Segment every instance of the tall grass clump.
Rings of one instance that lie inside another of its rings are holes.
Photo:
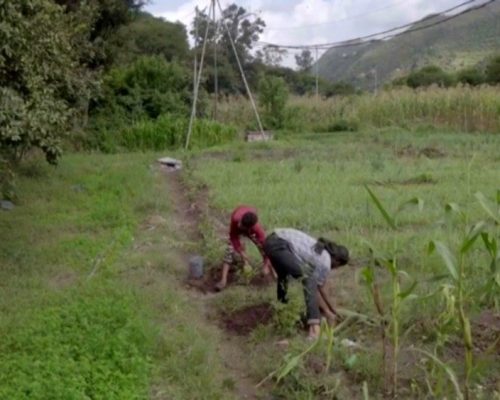
[[[155,120],[150,120],[138,122],[129,128],[123,130],[118,140],[119,146],[130,151],[162,150],[179,148],[184,146],[186,134],[188,129],[188,119],[167,114],[162,116]],[[236,128],[230,125],[223,124],[213,121],[203,119],[195,121],[191,138],[191,148],[197,148],[208,147],[228,142],[232,140],[236,137]]]
[[[338,96],[326,99],[303,96],[290,97],[286,108],[282,129],[291,132],[318,132],[353,131],[359,128],[371,128],[398,127],[407,128],[422,126],[429,126],[441,129],[468,132],[500,132],[500,87],[484,86],[478,87],[462,86],[443,88],[431,86],[426,88],[413,89],[405,87],[382,91],[375,95],[368,93],[360,95]],[[224,123],[235,123],[243,129],[251,129],[257,126],[248,100],[241,98],[230,98],[219,107],[219,120]]]
[[[352,111],[366,124],[377,127],[396,126],[404,127],[415,124],[424,124],[446,129],[468,132],[500,132],[499,112],[500,108],[500,89],[496,87],[485,87],[475,88],[467,86],[460,86],[446,89],[435,87],[414,90],[407,88],[385,91],[374,97],[369,95],[359,96]]]

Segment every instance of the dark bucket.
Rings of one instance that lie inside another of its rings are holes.
[[[190,278],[196,279],[200,279],[203,275],[204,271],[204,261],[202,257],[200,256],[194,256],[189,259],[189,272]]]

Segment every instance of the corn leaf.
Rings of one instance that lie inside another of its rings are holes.
[[[430,352],[420,349],[413,348],[409,350],[421,353],[430,358],[434,363],[440,367],[445,371],[449,378],[455,390],[456,394],[456,399],[461,400],[465,399],[460,389],[457,377],[455,373],[451,367],[446,364]]]
[[[396,229],[396,224],[394,219],[386,210],[383,206],[379,199],[377,197],[370,189],[366,184],[365,187],[369,194],[373,202],[376,206],[385,220],[391,228]]]
[[[494,211],[486,198],[481,192],[477,192],[475,195],[479,202],[482,207],[486,212],[496,223],[500,224],[500,217],[499,213]],[[498,192],[497,195],[498,197]]]
[[[431,241],[429,244],[429,253],[436,251],[440,255],[444,262],[446,266],[451,277],[456,281],[458,281],[458,274],[456,264],[456,260],[455,258],[446,245],[441,242],[437,241]]]
[[[465,254],[470,248],[474,243],[479,236],[483,231],[486,225],[485,221],[480,221],[474,225],[464,240],[460,249],[461,254]]]
[[[404,202],[399,205],[397,211],[399,212],[403,210],[405,208],[410,205],[415,205],[417,206],[419,211],[422,211],[424,206],[424,200],[420,198],[416,197],[414,197]]]

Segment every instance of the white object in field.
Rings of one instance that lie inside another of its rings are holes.
[[[182,168],[182,161],[169,157],[162,157],[157,160],[159,163],[165,166],[170,170],[178,170]]]
[[[341,340],[340,344],[345,347],[359,347],[358,343],[355,342],[349,339],[345,338]]]
[[[245,134],[245,141],[249,142],[260,141],[267,141],[272,140],[274,135],[272,131],[266,131],[262,132],[258,131],[247,131]]]

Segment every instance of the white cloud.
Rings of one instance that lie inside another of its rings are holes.
[[[417,20],[429,14],[441,11],[457,4],[457,0],[386,0],[379,2],[371,0],[275,0],[271,3],[267,0],[233,0],[239,5],[245,7],[248,11],[257,13],[266,23],[266,29],[259,40],[279,44],[313,44],[345,40],[381,31]],[[189,0],[176,5],[167,5],[172,2],[168,0],[157,0],[155,6],[150,8],[151,12],[168,20],[179,20],[189,28],[194,16],[194,8],[196,4],[201,10],[211,3],[207,0]],[[286,65],[294,67],[294,52],[290,52],[285,61]],[[223,8],[234,1],[221,1]],[[168,10],[159,12],[154,9]]]

